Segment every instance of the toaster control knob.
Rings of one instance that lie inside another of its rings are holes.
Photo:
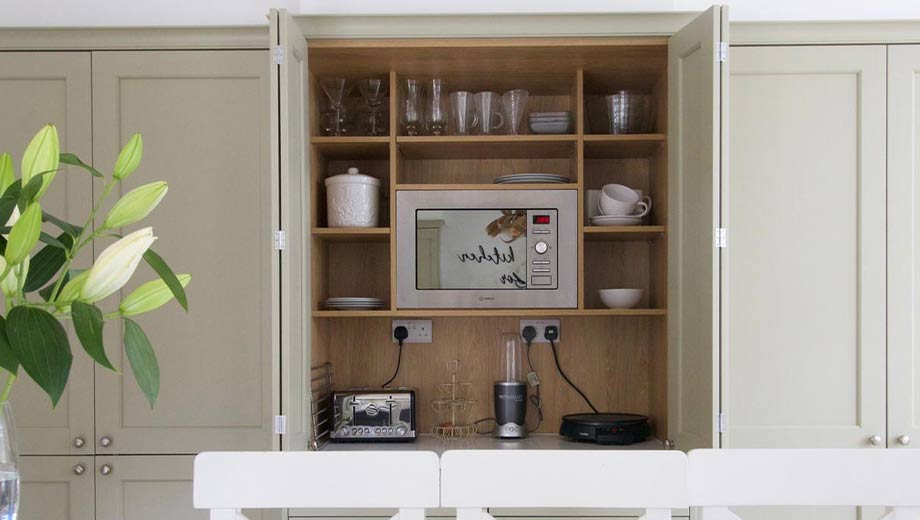
[[[344,426],[340,428],[339,433],[342,436],[348,436],[349,432],[349,428]]]
[[[548,245],[547,243],[543,241],[538,241],[534,246],[534,250],[539,254],[545,254],[548,250]]]
[[[396,429],[396,433],[401,436],[405,436],[406,435],[408,431],[407,430],[404,426],[398,426]]]

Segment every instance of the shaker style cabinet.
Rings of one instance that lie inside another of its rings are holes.
[[[730,166],[723,207],[728,233],[723,279],[722,405],[727,427],[722,436],[722,448],[782,447],[843,448],[886,446],[886,427],[886,208],[886,47],[878,46],[783,47],[736,47],[731,49]],[[889,338],[889,356],[894,345]]]
[[[888,46],[888,245],[888,364],[888,420],[887,443],[889,448],[920,448],[920,250],[917,245],[920,238],[920,138],[920,58],[920,46],[916,45]]]
[[[90,52],[53,52],[43,53],[0,52],[0,152],[10,152],[17,172],[22,153],[37,130],[48,122],[58,127],[61,149],[75,153],[87,162],[92,162],[91,58]],[[28,378],[20,378],[15,387],[11,401],[17,427],[20,452],[26,454],[92,454],[94,435],[93,400],[93,361],[87,356],[77,354],[74,358],[70,382],[57,407],[53,410],[47,395]],[[91,178],[82,172],[75,171],[66,175],[58,175],[44,198],[46,210],[62,218],[83,221],[91,210],[93,190]],[[75,261],[78,267],[87,267],[89,260],[88,256]],[[76,335],[70,330],[71,344],[78,345]]]
[[[192,272],[188,315],[173,303],[139,319],[156,349],[161,373],[160,396],[152,410],[138,389],[123,352],[120,326],[106,326],[105,348],[121,375],[94,366],[72,334],[74,363],[68,388],[57,409],[29,378],[21,378],[11,394],[23,469],[21,517],[87,520],[166,518],[185,519],[207,518],[207,512],[192,508],[192,455],[205,450],[271,450],[277,442],[271,424],[277,406],[276,351],[271,347],[270,266],[275,256],[269,223],[268,54],[265,50],[218,51],[0,52],[0,141],[18,166],[23,148],[42,124],[56,123],[62,147],[107,172],[123,144],[135,131],[143,133],[145,153],[140,169],[122,185],[125,191],[154,180],[167,180],[171,192],[147,221],[160,238],[154,246],[177,272]],[[72,167],[57,177],[46,198],[48,211],[65,218],[84,219],[95,195],[90,177]],[[142,265],[135,284],[154,279],[155,273]],[[96,243],[96,256],[107,243]]]

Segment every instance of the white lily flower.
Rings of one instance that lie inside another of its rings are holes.
[[[81,291],[79,300],[91,303],[98,301],[121,289],[134,273],[143,255],[156,239],[150,226],[134,232],[120,239],[106,248],[97,258],[88,275]]]

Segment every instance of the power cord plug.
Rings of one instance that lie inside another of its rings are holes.
[[[401,362],[403,343],[408,337],[408,329],[404,326],[397,326],[393,332],[393,337],[398,341],[398,355],[396,368],[391,378],[385,383],[380,386],[384,388],[393,382],[399,373]]]

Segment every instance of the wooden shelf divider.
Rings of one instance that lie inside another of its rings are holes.
[[[455,317],[461,318],[478,317],[660,317],[668,315],[666,309],[567,309],[424,309],[412,310],[408,309],[392,310],[350,310],[346,311],[328,310],[314,310],[312,314],[314,318],[359,318],[378,317],[389,318],[393,317],[418,318]]]
[[[403,157],[410,159],[451,159],[528,158],[532,159],[547,158],[571,158],[575,152],[577,136],[572,134],[548,135],[526,134],[522,135],[486,135],[450,136],[397,136],[396,142]]]
[[[583,135],[585,159],[604,158],[624,159],[633,158],[646,158],[656,154],[660,146],[666,142],[666,135],[661,133],[654,134],[587,134]]]
[[[346,228],[312,228],[312,235],[319,240],[334,241],[353,241],[357,242],[362,241],[385,242],[390,240],[390,227],[365,228],[348,227]]]
[[[648,241],[657,239],[666,235],[666,226],[646,225],[648,226],[585,226],[583,230],[585,240],[590,241],[608,240],[611,241]]]

